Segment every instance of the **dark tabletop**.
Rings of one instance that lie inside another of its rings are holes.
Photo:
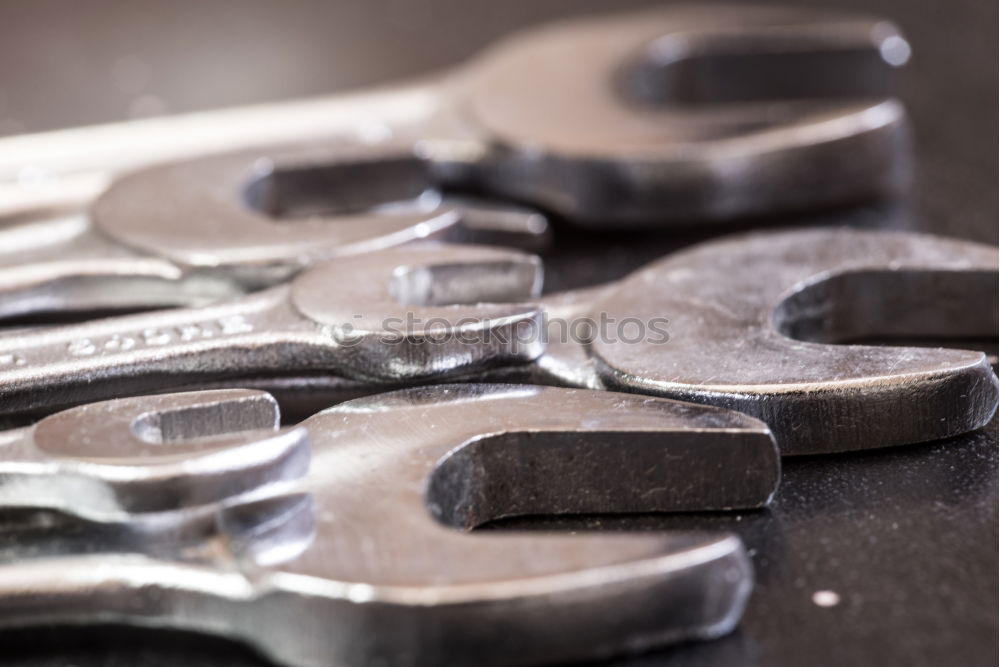
[[[693,666],[764,665],[997,665],[998,546],[997,419],[986,430],[949,441],[858,454],[786,460],[781,488],[769,510],[738,514],[515,520],[487,529],[725,529],[740,533],[751,551],[757,575],[756,589],[738,631],[723,640],[681,646],[615,664]],[[585,0],[481,1],[472,0],[295,2],[223,0],[208,3],[123,0],[5,2],[0,0],[0,135],[121,119],[163,111],[178,112],[324,93],[403,77],[458,61],[501,34],[542,19],[653,3]],[[997,243],[997,3],[978,0],[935,2],[896,0],[816,2],[793,3],[842,7],[882,14],[900,24],[913,45],[914,57],[902,76],[900,92],[911,114],[918,153],[916,182],[908,203],[818,214],[814,221],[921,229]],[[84,630],[44,629],[0,635],[0,660],[18,666],[266,665],[243,647],[199,635],[104,627]],[[695,230],[684,234],[592,235],[558,227],[556,249],[546,258],[548,289],[592,284],[616,277],[675,248],[705,238]],[[812,601],[816,591],[836,591],[840,604],[823,608]],[[783,225],[791,220],[766,220],[754,224]]]

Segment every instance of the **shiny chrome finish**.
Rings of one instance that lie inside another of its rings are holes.
[[[357,201],[343,205],[365,208],[359,200],[371,195],[370,206],[380,203],[378,215],[358,214],[330,218],[319,213],[298,212],[290,219],[276,209],[272,215],[261,207],[278,204],[244,201],[247,197],[266,198],[257,154],[208,159],[189,165],[165,167],[122,178],[125,189],[115,188],[88,214],[72,210],[0,221],[0,320],[41,315],[85,318],[95,312],[143,310],[176,306],[200,306],[277,284],[326,259],[382,250],[424,240],[463,243],[478,242],[539,250],[549,242],[548,222],[541,214],[516,205],[469,198],[444,198],[430,191],[416,200],[385,204],[394,189],[402,199],[414,195],[422,168],[417,162],[386,175],[381,193],[365,193],[344,182]],[[304,164],[312,152],[285,150],[286,161]],[[153,207],[150,196],[165,197]],[[259,185],[254,194],[248,194],[250,183]]]
[[[205,520],[196,508],[274,483],[302,476],[308,470],[309,446],[304,428],[278,431],[279,412],[274,399],[262,392],[234,389],[122,399],[82,406],[52,415],[31,427],[0,433],[0,505],[6,509],[43,510],[96,523],[141,524],[150,523],[171,528],[181,523],[185,512]]]
[[[215,305],[109,318],[81,324],[15,332],[0,337],[0,414],[43,412],[81,403],[251,375],[280,375],[321,372],[366,380],[375,392],[379,383],[440,379],[493,367],[529,362],[543,352],[542,341],[519,342],[514,333],[518,327],[540,323],[542,309],[535,303],[509,303],[537,298],[541,285],[541,263],[534,255],[487,247],[426,245],[394,249],[339,263],[323,263],[303,273],[288,284]],[[375,316],[384,311],[390,317],[405,306],[413,317],[387,321]]]
[[[997,408],[997,379],[984,352],[933,347],[873,346],[853,343],[873,339],[896,341],[996,339],[997,331],[997,249],[982,244],[911,233],[821,229],[744,236],[707,243],[669,257],[631,275],[593,308],[620,317],[669,317],[671,340],[662,346],[615,345],[597,341],[591,346],[598,373],[608,387],[737,409],[767,422],[785,455],[829,453],[926,441],[957,435],[986,425]]]
[[[656,262],[619,282],[589,290],[554,295],[521,306],[476,304],[478,300],[504,301],[535,298],[540,288],[540,264],[529,255],[462,245],[403,249],[334,261],[300,275],[291,285],[204,309],[169,311],[0,337],[0,409],[7,413],[41,411],[116,395],[205,386],[238,386],[246,379],[262,380],[268,389],[305,374],[328,376],[308,381],[309,393],[329,389],[322,401],[379,390],[389,384],[466,379],[620,389],[748,411],[771,426],[784,454],[815,454],[919,442],[956,435],[982,426],[996,410],[997,381],[983,353],[939,348],[842,344],[879,336],[890,339],[992,337],[996,331],[997,253],[989,246],[913,233],[825,229],[749,236],[704,244]],[[555,318],[649,322],[667,319],[670,340],[630,342],[622,339],[546,340],[539,333]]]
[[[468,75],[469,87],[463,108],[471,125],[481,126],[497,145],[496,157],[474,164],[475,182],[492,190],[537,203],[587,226],[624,225],[649,228],[694,221],[708,222],[857,201],[901,191],[909,179],[910,155],[904,108],[892,96],[893,70],[907,61],[910,49],[892,23],[864,16],[796,8],[693,6],[671,7],[616,17],[598,17],[525,32],[488,52]]]
[[[540,301],[549,333],[544,353],[531,363],[477,372],[467,380],[515,382],[621,390],[721,406],[750,413],[770,426],[784,455],[817,454],[898,445],[949,437],[982,427],[997,408],[997,380],[984,353],[938,347],[997,337],[997,250],[985,245],[920,234],[839,229],[816,229],[736,237],[703,244],[658,261],[613,284],[545,296]],[[240,381],[276,393],[295,410],[306,410],[320,401],[346,400],[366,391],[356,377],[247,378]],[[666,320],[669,340],[632,342],[618,337],[563,338],[567,323],[583,319],[593,322]],[[373,320],[403,317],[398,305],[388,310],[359,301],[354,306]],[[875,339],[891,345],[861,344]]]
[[[737,624],[751,587],[751,568],[739,539],[731,535],[568,535],[460,532],[510,514],[668,511],[758,506],[768,500],[778,479],[778,454],[765,425],[745,415],[709,407],[611,393],[511,385],[480,385],[417,388],[364,398],[325,411],[303,422],[312,448],[308,473],[277,483],[267,476],[256,494],[233,495],[214,504],[215,527],[199,544],[189,536],[170,545],[177,524],[161,526],[152,551],[147,521],[145,540],[109,542],[96,556],[63,545],[47,552],[45,541],[25,547],[25,557],[0,565],[0,626],[20,627],[41,623],[110,621],[194,629],[246,641],[281,663],[300,666],[392,664],[533,664],[598,658],[677,641],[718,637]],[[193,406],[206,406],[220,420],[209,429],[214,434],[233,428],[224,415],[267,400],[257,392],[238,391],[147,398],[89,406],[142,434],[158,415],[162,439],[164,415],[174,415],[174,434],[205,435],[205,425],[187,421]],[[106,451],[58,431],[60,457],[114,455],[117,466],[146,468],[148,446],[114,425]],[[240,467],[243,449],[274,438],[273,434],[226,435],[232,448],[215,454]],[[92,514],[89,494],[60,508],[96,531],[104,516]],[[86,422],[93,417],[76,409],[51,418]],[[201,445],[168,437],[161,447],[182,450]],[[53,497],[71,491],[60,479],[50,479]],[[178,498],[177,516],[195,511]],[[43,500],[39,512],[56,509]]]

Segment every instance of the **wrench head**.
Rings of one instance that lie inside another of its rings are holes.
[[[897,192],[907,181],[910,163],[904,109],[890,97],[892,71],[905,62],[910,48],[893,24],[863,16],[789,8],[680,6],[620,16],[577,20],[522,33],[487,52],[456,82],[465,115],[504,148],[494,161],[478,166],[471,179],[494,191],[537,202],[582,224],[654,226],[693,220],[714,220],[847,203]]]
[[[352,376],[384,381],[427,377],[529,361],[541,354],[543,343],[536,334],[543,318],[538,304],[498,303],[532,299],[540,293],[543,269],[537,256],[489,247],[425,245],[390,250],[357,258],[348,257],[316,267],[298,277],[292,285],[292,301],[300,313],[326,327],[327,334],[339,345],[339,362]]]
[[[408,389],[345,403],[306,420],[313,454],[308,473],[257,496],[218,504],[217,534],[200,550],[82,554],[33,554],[0,567],[0,624],[21,626],[39,622],[147,622],[219,633],[248,642],[279,662],[313,667],[330,664],[526,664],[596,658],[670,642],[720,636],[737,624],[751,588],[752,572],[740,540],[732,535],[560,535],[505,532],[463,533],[481,522],[514,514],[661,511],[761,506],[777,484],[779,460],[773,440],[762,422],[732,411],[640,396],[517,385],[446,385]],[[206,427],[173,429],[161,417],[160,427],[138,426],[139,432],[186,435]],[[193,394],[142,399],[191,406],[203,405]],[[254,402],[258,394],[245,391],[229,397]],[[201,400],[210,405],[220,392],[206,392]]]
[[[422,239],[493,240],[536,247],[545,242],[547,223],[539,213],[517,206],[442,198],[429,164],[404,148],[351,145],[343,140],[303,146],[287,145],[212,156],[151,167],[116,179],[91,208],[95,226],[125,245],[174,261],[184,267],[202,267],[230,273],[256,288],[320,260],[375,251]]]
[[[59,484],[65,484],[63,503],[51,508],[92,521],[117,520],[124,514],[183,511],[256,490],[262,486],[303,475],[308,468],[309,450],[304,429],[278,429],[278,406],[270,395],[257,391],[231,389],[128,398],[80,406],[45,418],[28,430],[30,442],[42,458],[54,464],[57,470],[51,479],[39,478],[36,485],[47,486],[46,498],[59,498]],[[31,501],[24,485],[8,484],[3,496],[23,507]],[[85,493],[71,493],[70,489],[90,489]]]
[[[392,663],[405,657],[420,664],[543,662],[579,659],[662,641],[718,635],[731,629],[746,598],[749,572],[737,540],[729,536],[578,535],[572,536],[506,533],[462,534],[478,524],[509,515],[697,510],[760,506],[768,500],[778,481],[779,460],[773,441],[764,424],[738,413],[656,399],[610,393],[514,385],[447,385],[408,389],[347,402],[306,420],[313,444],[312,470],[292,488],[314,499],[316,518],[314,541],[296,557],[273,566],[276,601],[305,590],[318,597],[357,597],[364,620],[343,629],[327,627],[322,606],[298,619],[316,619],[311,648],[276,636],[266,638],[272,649],[330,655],[346,649],[359,665],[378,657]],[[368,628],[410,628],[410,632],[362,632]],[[567,633],[587,640],[566,642]],[[491,646],[490,657],[483,657],[482,646]]]
[[[997,407],[997,380],[984,353],[954,349],[835,344],[873,337],[901,340],[920,338],[995,338],[997,329],[997,251],[989,246],[920,234],[837,229],[751,235],[707,243],[671,256],[633,274],[593,309],[615,318],[669,318],[669,342],[658,345],[626,344],[600,339],[592,345],[600,376],[611,387],[738,409],[769,424],[784,454],[816,454],[904,444],[949,437],[984,426]]]

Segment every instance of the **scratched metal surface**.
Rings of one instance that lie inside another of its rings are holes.
[[[997,420],[987,430],[955,440],[878,452],[788,461],[781,489],[770,510],[745,514],[511,521],[495,528],[633,529],[724,528],[739,532],[752,550],[759,582],[739,631],[722,641],[677,647],[614,664],[691,667],[705,665],[993,665],[997,663]],[[562,15],[648,3],[616,0],[537,0],[531,3],[472,2],[468,0],[291,2],[221,0],[210,3],[166,3],[153,0],[93,0],[84,7],[71,1],[0,2],[0,134],[114,120],[166,110],[175,112],[327,92],[401,77],[460,59],[497,35],[526,24]],[[823,4],[881,13],[903,25],[916,54],[903,77],[901,93],[913,117],[918,147],[918,179],[909,206],[829,212],[816,216],[817,221],[925,229],[993,243],[997,242],[996,81],[997,4],[972,0],[916,4],[903,0],[840,0]],[[230,667],[267,664],[240,646],[196,635],[113,628],[74,630],[60,628],[1,634],[4,663],[22,667],[210,665]],[[560,229],[558,250],[547,257],[549,289],[591,284],[614,278],[670,250],[700,239],[697,229],[682,236],[639,234],[613,238]],[[816,591],[835,591],[840,603],[824,608],[812,600]]]

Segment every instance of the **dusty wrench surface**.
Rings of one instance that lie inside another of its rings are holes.
[[[239,638],[285,664],[528,664],[597,658],[679,640],[720,636],[737,624],[751,586],[751,570],[739,539],[730,535],[465,535],[459,532],[504,515],[667,511],[757,506],[767,501],[777,482],[779,457],[765,425],[736,412],[652,398],[583,390],[480,384],[416,388],[355,400],[313,416],[292,432],[223,434],[240,426],[258,428],[275,420],[274,405],[260,392],[233,390],[138,398],[76,408],[6,437],[53,465],[71,469],[119,499],[122,484],[101,467],[135,472],[134,489],[162,500],[163,481],[148,478],[172,456],[211,449],[217,460],[210,470],[193,464],[179,486],[200,489],[202,495],[137,506],[124,499],[114,513],[97,493],[77,494],[65,476],[29,466],[0,484],[6,502],[3,485],[48,480],[49,493],[25,497],[17,507],[73,517],[94,529],[111,523],[128,530],[131,515],[142,539],[117,538],[84,553],[64,544],[47,553],[44,538],[0,564],[0,625],[18,627],[40,623],[110,621],[185,628]],[[301,444],[304,430],[309,435],[308,473],[276,456],[260,466],[258,492],[232,487],[219,471],[247,469],[246,450],[284,436]],[[215,511],[215,528],[202,536],[202,548],[182,526],[203,523],[205,503]]]

